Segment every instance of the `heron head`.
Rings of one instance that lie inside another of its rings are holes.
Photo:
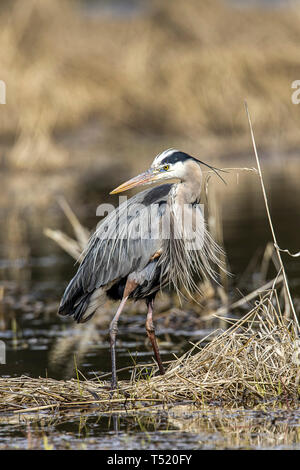
[[[141,186],[156,183],[162,181],[178,179],[182,181],[188,178],[188,175],[192,172],[199,171],[201,174],[200,164],[203,164],[216,172],[221,179],[223,178],[217,173],[215,168],[195,158],[184,152],[174,149],[168,149],[155,157],[150,168],[143,173],[127,181],[116,188],[109,194],[114,194],[119,193],[137,186]]]

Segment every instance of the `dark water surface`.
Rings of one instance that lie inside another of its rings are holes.
[[[59,318],[56,314],[58,302],[66,284],[75,271],[74,261],[50,240],[45,237],[42,231],[46,222],[42,219],[34,226],[27,227],[26,213],[11,230],[16,239],[0,236],[0,284],[4,289],[4,302],[0,303],[0,340],[4,341],[6,348],[6,365],[0,365],[1,376],[18,376],[24,374],[34,377],[45,376],[61,379],[74,377],[74,355],[79,369],[86,377],[91,378],[97,373],[110,371],[110,357],[107,325],[115,307],[107,308],[107,321],[95,326],[89,323],[74,327],[72,320]],[[213,448],[231,447],[236,448],[296,448],[300,448],[299,427],[299,414],[292,412],[265,415],[261,412],[222,412],[218,410],[205,412],[194,410],[188,412],[188,418],[181,419],[184,410],[177,408],[168,413],[160,411],[156,415],[100,416],[95,412],[88,415],[80,413],[50,422],[46,418],[42,429],[40,423],[32,423],[32,431],[37,442],[31,446],[45,447],[44,435],[48,436],[49,443],[56,448],[152,448],[164,449]],[[256,285],[260,285],[259,264],[267,242],[271,239],[258,179],[252,175],[241,175],[237,186],[235,176],[228,187],[222,189],[218,200],[222,215],[224,228],[224,243],[227,253],[231,272],[235,274],[230,287],[230,296],[237,298],[237,287],[246,294]],[[280,246],[295,252],[300,250],[300,190],[299,183],[300,166],[297,159],[290,165],[282,164],[275,166],[269,162],[264,162],[268,195],[274,224]],[[152,361],[152,353],[145,338],[143,306],[137,306],[135,315],[129,314],[120,322],[120,331],[117,349],[118,368],[132,365],[133,361],[148,363]],[[168,328],[159,318],[158,331],[163,360],[171,359],[173,353],[180,354],[189,347],[188,340],[197,341],[211,331],[212,325],[205,322],[198,327],[191,329],[188,323],[183,323],[179,329]],[[0,421],[0,447],[10,446],[23,448],[28,446],[28,427],[20,421],[9,424]],[[300,304],[300,273],[299,258],[293,258],[283,255],[297,309]],[[91,212],[94,201],[90,201],[89,209],[81,222],[91,227],[98,221]],[[64,217],[55,213],[55,222],[59,228],[70,231]],[[249,271],[249,276],[245,275],[246,268],[256,255],[258,260]],[[1,224],[7,224],[7,212],[1,211]],[[271,279],[276,270],[270,268],[266,278]],[[129,378],[129,371],[119,374],[120,378]],[[94,206],[101,202],[101,195],[97,195]]]
[[[155,413],[140,413],[110,416],[94,413],[85,414],[80,412],[47,419],[40,415],[38,421],[32,421],[30,425],[23,419],[13,421],[9,424],[0,422],[0,449],[6,447],[16,449],[24,448],[35,449],[66,449],[129,450],[142,449],[161,450],[191,450],[256,449],[295,450],[300,448],[299,438],[300,416],[299,412],[278,410],[271,412],[244,410],[208,409],[198,410],[192,406],[178,405],[167,410],[159,410]]]

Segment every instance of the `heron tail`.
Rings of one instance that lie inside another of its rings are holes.
[[[72,316],[77,323],[83,323],[89,320],[93,316],[97,309],[98,305],[95,301],[95,294],[99,289],[89,292],[84,292],[82,286],[78,285],[78,281],[76,275],[70,282],[66,289],[62,299],[58,310],[58,314],[64,316]]]

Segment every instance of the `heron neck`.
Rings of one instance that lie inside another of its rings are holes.
[[[187,204],[191,204],[195,202],[200,200],[201,190],[202,177],[202,173],[200,167],[194,164],[187,168],[186,174],[180,183],[178,183],[177,192],[177,197],[182,203]]]

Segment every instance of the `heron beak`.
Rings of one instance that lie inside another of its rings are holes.
[[[125,182],[110,192],[110,194],[114,194],[122,192],[130,189],[137,186],[146,184],[150,183],[156,179],[157,175],[157,174],[154,170],[150,169],[145,172]]]

